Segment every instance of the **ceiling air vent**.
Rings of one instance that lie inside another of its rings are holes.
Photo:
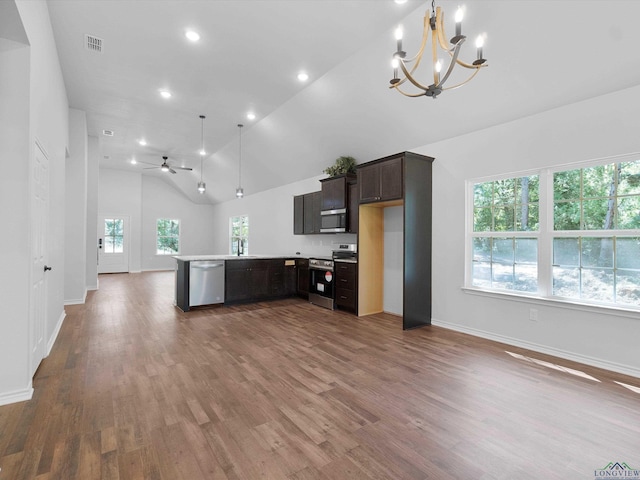
[[[90,51],[98,53],[102,53],[103,40],[97,37],[85,33],[85,48]]]
[[[112,137],[114,136],[114,132],[110,130],[103,130],[103,135],[107,136]]]

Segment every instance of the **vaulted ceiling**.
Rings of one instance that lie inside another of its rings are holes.
[[[99,137],[101,168],[119,168],[162,176],[196,203],[215,203],[233,198],[238,181],[238,123],[244,124],[242,139],[242,185],[248,194],[318,175],[340,155],[352,155],[360,162],[411,149],[613,91],[640,84],[640,28],[640,2],[634,0],[598,2],[569,0],[480,0],[468,3],[462,32],[472,37],[486,31],[485,55],[490,64],[468,86],[444,93],[437,99],[409,99],[389,90],[390,59],[395,47],[393,31],[400,22],[405,26],[405,48],[410,55],[418,48],[423,15],[431,3],[413,0],[399,6],[391,0],[48,0],[48,5],[70,105],[87,113],[89,134]],[[172,164],[194,168],[172,175],[142,168],[150,166],[139,162],[160,164],[165,154]],[[200,178],[201,114],[205,115],[203,177],[208,193],[199,196],[195,187]],[[448,17],[448,31],[453,29],[452,16],[459,2],[439,1]],[[102,39],[102,53],[86,49],[86,34]],[[187,28],[198,31],[202,38],[193,44],[183,36]],[[309,73],[309,80],[302,84],[295,77],[301,69]],[[462,56],[473,60],[474,50],[471,41]],[[171,99],[160,98],[162,88],[172,91]],[[248,111],[256,112],[255,121],[245,118]],[[111,138],[102,134],[103,130],[113,131]],[[144,137],[147,146],[137,144]]]

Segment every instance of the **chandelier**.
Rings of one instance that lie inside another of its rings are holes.
[[[466,40],[466,36],[462,35],[462,20],[464,13],[464,7],[459,7],[455,16],[455,35],[447,42],[443,24],[443,18],[444,14],[440,6],[435,7],[435,0],[432,0],[431,15],[428,9],[425,14],[422,41],[417,54],[411,58],[407,58],[407,54],[402,48],[402,40],[403,34],[401,26],[396,30],[397,50],[393,55],[392,63],[393,73],[389,88],[394,89],[405,96],[412,97],[428,96],[434,99],[443,91],[457,88],[467,83],[476,76],[482,67],[488,66],[483,56],[484,33],[476,38],[477,58],[470,64],[459,59],[460,48]],[[429,38],[431,36],[431,59],[433,70],[433,83],[426,85],[418,81],[414,75],[423,58]],[[465,81],[453,85],[444,87],[456,65],[472,71]],[[405,91],[399,87],[408,82],[419,90],[414,93]],[[439,54],[448,59],[448,66],[444,68],[444,62]],[[402,78],[398,76],[401,71]]]

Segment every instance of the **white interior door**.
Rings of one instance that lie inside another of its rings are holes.
[[[98,273],[122,273],[129,272],[129,217],[124,215],[107,215],[99,217],[98,226]]]
[[[30,366],[30,375],[34,374],[45,355],[45,335],[47,291],[47,271],[52,268],[46,264],[48,249],[49,175],[49,162],[47,156],[36,143],[32,173],[31,235],[32,239],[31,250],[31,286],[29,324]]]

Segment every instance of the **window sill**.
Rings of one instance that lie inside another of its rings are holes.
[[[463,292],[469,294],[533,304],[551,306],[592,313],[603,314],[623,317],[637,319],[640,313],[640,308],[603,305],[585,303],[574,301],[569,299],[542,297],[531,294],[512,292],[480,289],[475,287],[461,287]]]

